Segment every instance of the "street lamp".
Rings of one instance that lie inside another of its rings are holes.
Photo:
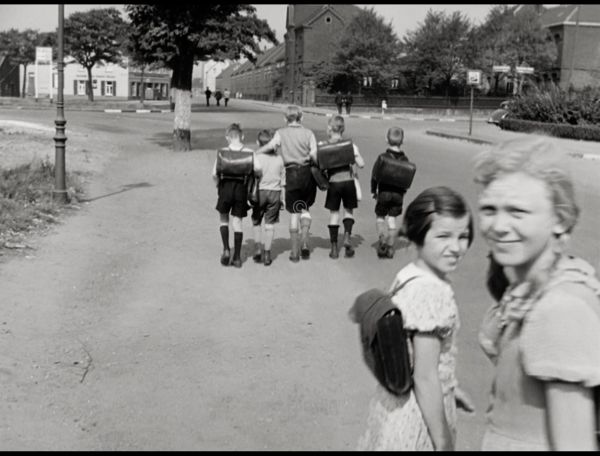
[[[64,72],[64,4],[58,4],[58,56],[57,67],[58,77],[57,100],[57,117],[55,121],[56,133],[54,137],[55,145],[55,187],[53,191],[53,200],[63,203],[69,202],[66,188],[65,169],[65,144],[67,139],[65,135],[64,101],[63,94],[64,80],[63,76]]]

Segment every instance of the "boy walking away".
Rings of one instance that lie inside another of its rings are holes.
[[[243,238],[242,225],[242,219],[247,216],[248,206],[248,183],[252,173],[259,175],[261,171],[260,165],[252,150],[243,145],[243,131],[239,124],[233,123],[226,130],[227,147],[218,150],[212,174],[218,189],[218,199],[216,207],[220,218],[220,232],[223,245],[223,252],[221,258],[221,264],[225,266],[229,265],[230,259],[229,228],[229,217],[231,213],[234,236],[234,251],[232,263],[235,267],[240,268],[242,264],[241,259],[241,247]]]
[[[253,208],[252,214],[255,248],[254,261],[258,263],[263,262],[266,267],[272,263],[271,248],[274,235],[274,224],[278,223],[280,209],[283,204],[283,195],[282,188],[285,188],[285,170],[283,159],[273,151],[257,155],[256,158],[260,165],[262,173],[259,185],[259,193],[258,202]],[[273,135],[269,130],[261,130],[258,134],[257,142],[260,148],[271,140]],[[265,221],[264,228],[264,249],[261,245],[261,239],[262,229],[261,224],[263,217]]]
[[[319,144],[317,151],[317,156],[319,167],[327,171],[329,185],[326,196],[325,206],[330,212],[330,218],[328,227],[331,245],[330,258],[335,259],[339,257],[338,245],[339,217],[340,205],[343,205],[344,211],[343,223],[344,227],[344,235],[343,242],[346,257],[353,257],[355,252],[351,243],[351,235],[354,222],[353,211],[358,205],[356,187],[354,181],[354,174],[353,165],[363,168],[365,164],[357,146],[350,140],[342,137],[345,127],[344,119],[340,114],[330,118],[327,129],[328,140]]]
[[[396,235],[396,217],[402,213],[403,207],[403,199],[406,192],[411,185],[417,167],[411,162],[400,148],[403,142],[404,133],[401,127],[391,127],[387,133],[388,148],[385,152],[379,155],[372,169],[371,186],[371,192],[376,201],[375,209],[377,232],[379,240],[377,252],[379,258],[393,258]]]
[[[298,106],[293,105],[287,107],[284,115],[287,125],[277,130],[271,140],[265,145],[257,149],[256,155],[278,148],[284,163],[286,172],[285,201],[286,210],[291,214],[289,227],[291,243],[290,261],[298,262],[301,254],[303,259],[309,259],[310,253],[308,242],[311,217],[309,210],[315,201],[317,187],[311,171],[311,160],[316,161],[317,142],[314,133],[301,124],[302,116],[302,109]],[[300,222],[301,237],[299,240],[299,223]]]

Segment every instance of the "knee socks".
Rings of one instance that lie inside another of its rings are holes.
[[[230,249],[229,242],[229,227],[226,225],[221,225],[220,228],[220,232],[224,250],[228,250]]]

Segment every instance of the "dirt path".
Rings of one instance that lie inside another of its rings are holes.
[[[0,265],[1,342],[0,369],[1,388],[0,450],[169,450],[352,449],[363,423],[368,398],[361,389],[373,384],[359,360],[356,329],[344,320],[353,296],[360,292],[360,269],[328,264],[331,275],[314,273],[325,258],[293,265],[287,259],[284,228],[278,227],[275,244],[279,256],[267,275],[263,266],[246,263],[240,271],[218,265],[219,248],[214,210],[214,188],[210,179],[200,180],[198,175],[208,175],[213,161],[206,152],[175,153],[126,135],[111,139],[118,146],[101,175],[91,182],[88,200],[77,215],[68,218],[49,234],[32,241],[37,250]]]

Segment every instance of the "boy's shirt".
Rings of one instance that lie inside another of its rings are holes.
[[[315,135],[312,131],[299,124],[293,123],[277,130],[271,140],[268,144],[275,149],[278,148],[278,152],[282,157],[285,165],[294,164],[305,165],[309,163],[311,157],[316,160],[317,143]]]
[[[407,156],[405,155],[403,151],[396,151],[389,148],[384,153],[379,155],[374,165],[372,170],[371,181],[371,193],[375,194],[382,191],[393,192],[402,192],[402,190],[396,187],[391,186],[384,184],[379,184],[375,177],[378,175],[379,166],[381,166],[381,158],[383,155],[387,155],[395,159],[403,161],[409,161]]]
[[[241,144],[242,145],[233,145],[235,146],[230,145],[226,147],[231,150],[240,151],[254,154],[253,161],[253,166],[254,174],[256,175],[260,174],[262,170],[260,162],[257,160],[257,156],[255,155],[253,150]],[[212,172],[212,176],[217,184],[219,179],[217,173],[217,159],[215,159],[213,166]]]
[[[282,157],[274,152],[270,152],[266,153],[255,155],[255,160],[259,161],[262,170],[262,174],[259,185],[259,190],[266,190],[281,191],[283,186],[285,186],[285,166]]]

